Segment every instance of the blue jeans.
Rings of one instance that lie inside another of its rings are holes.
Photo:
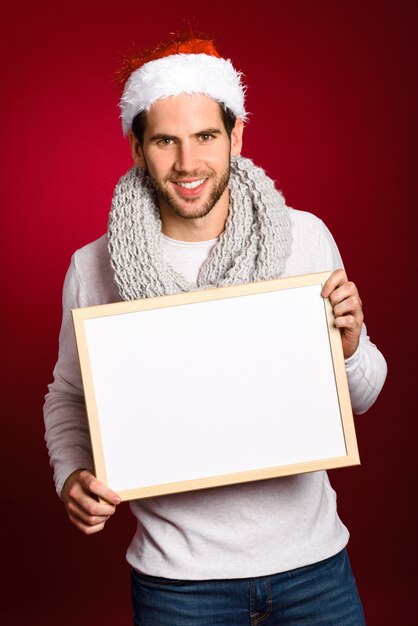
[[[132,598],[135,626],[330,626],[365,626],[362,608],[346,550],[338,554],[318,563],[275,575],[252,578],[199,581],[172,580],[144,575],[132,570]]]

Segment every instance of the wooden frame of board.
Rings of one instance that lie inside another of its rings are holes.
[[[248,284],[82,308],[72,310],[83,382],[95,466],[96,476],[126,500],[245,482],[359,464],[359,458],[339,330],[334,325],[331,304],[319,294],[330,271]]]

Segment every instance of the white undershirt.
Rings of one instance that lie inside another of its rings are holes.
[[[164,260],[170,266],[177,272],[181,274],[192,284],[196,285],[199,272],[202,266],[209,256],[218,239],[216,238],[208,241],[188,242],[173,239],[162,234],[162,248]]]

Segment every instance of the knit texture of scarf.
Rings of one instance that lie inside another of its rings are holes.
[[[225,229],[199,273],[197,289],[255,282],[279,277],[284,271],[286,260],[290,253],[292,240],[290,216],[282,194],[275,189],[273,181],[248,158],[236,157],[231,160],[230,193],[230,207]],[[195,286],[164,262],[161,241],[161,222],[155,193],[144,170],[133,167],[119,181],[115,189],[109,220],[108,240],[112,266],[121,297],[125,300],[132,300],[195,290]]]

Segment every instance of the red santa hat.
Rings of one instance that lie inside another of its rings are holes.
[[[225,106],[237,117],[247,120],[245,108],[245,88],[242,81],[242,73],[234,69],[230,60],[222,58],[211,40],[189,38],[181,41],[159,46],[156,50],[141,57],[132,58],[127,62],[121,76],[125,83],[120,103],[123,132],[125,136],[132,125],[133,118],[140,112],[149,110],[150,106],[157,100],[185,93],[195,94],[200,93],[204,94]]]

